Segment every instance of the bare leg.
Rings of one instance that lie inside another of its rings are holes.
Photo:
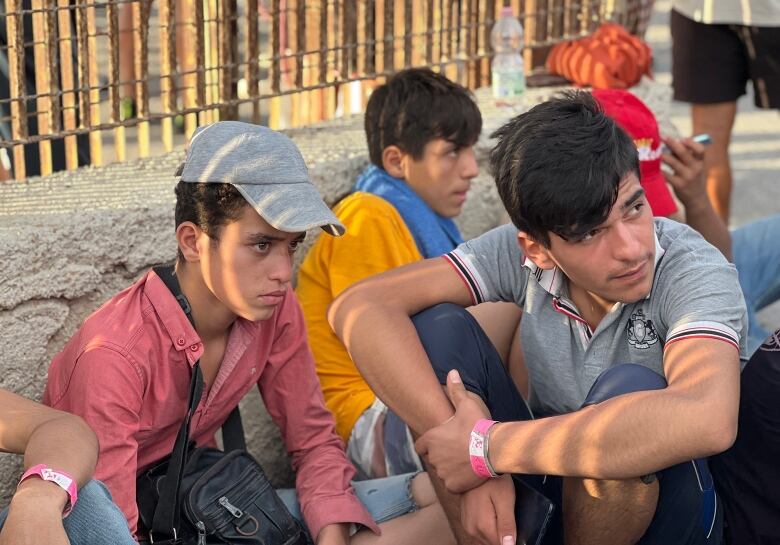
[[[598,481],[590,479],[566,478],[563,485],[563,515],[565,544],[587,545],[609,543],[613,545],[627,545],[636,543],[646,531],[653,518],[658,500],[659,486],[657,481],[647,485],[639,479],[624,480]]]
[[[513,303],[496,302],[498,303],[485,303],[468,308],[467,311],[476,319],[491,341],[501,357],[502,361],[506,363],[509,359],[512,342],[515,336],[522,312],[521,308]]]
[[[736,112],[736,102],[726,102],[713,104],[692,104],[692,124],[694,134],[708,133],[713,139],[713,143],[708,148],[705,154],[705,170],[707,178],[707,191],[714,208],[728,226],[730,211],[730,201],[732,186],[732,175],[728,150]]]
[[[513,303],[500,302],[498,303],[484,303],[467,309],[475,318],[483,329],[501,357],[521,395],[527,399],[528,395],[528,376],[521,348],[518,329],[522,313],[522,309]]]
[[[415,502],[418,506],[418,510],[414,512],[391,520],[380,525],[382,535],[378,536],[367,530],[361,531],[354,535],[350,541],[350,545],[380,545],[403,544],[416,545],[455,545],[455,540],[443,510],[437,499],[434,489],[426,473],[421,473],[412,480],[411,491]]]

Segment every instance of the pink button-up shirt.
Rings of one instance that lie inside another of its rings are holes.
[[[100,451],[95,477],[105,483],[126,516],[132,532],[136,535],[138,516],[135,498],[135,479],[139,473],[170,454],[187,407],[191,368],[203,352],[203,343],[169,290],[152,270],[146,276],[114,297],[89,317],[51,364],[43,402],[53,407],[79,415],[86,420],[99,437]],[[379,531],[350,486],[355,469],[346,461],[341,441],[335,433],[333,416],[325,408],[308,343],[302,314],[293,290],[289,291],[270,319],[257,323],[238,318],[232,327],[222,363],[212,385],[205,391],[194,415],[190,434],[199,446],[213,442],[214,435],[243,396],[257,383],[269,413],[279,426],[297,478],[296,485],[304,517],[313,537],[327,524],[345,522],[362,524]]]

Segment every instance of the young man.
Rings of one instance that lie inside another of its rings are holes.
[[[736,266],[747,308],[748,324],[748,354],[753,354],[770,335],[761,325],[756,314],[763,308],[780,299],[780,246],[774,242],[780,234],[780,213],[745,225],[730,232],[716,211],[707,195],[704,162],[706,147],[689,139],[661,138],[655,116],[642,101],[628,91],[620,89],[593,90],[593,95],[607,114],[623,128],[637,145],[641,168],[641,182],[654,216],[670,216],[677,208],[666,184],[667,180],[684,207],[686,223],[697,231]],[[662,172],[661,163],[668,165],[669,170]]]
[[[339,202],[333,212],[348,231],[340,238],[320,237],[304,260],[299,272],[296,290],[300,300],[326,404],[336,418],[336,429],[347,445],[347,455],[357,468],[360,478],[372,478],[405,473],[421,468],[408,429],[374,394],[359,373],[346,350],[327,323],[326,312],[334,298],[351,285],[369,276],[453,250],[463,240],[452,218],[460,214],[473,178],[479,173],[472,147],[481,131],[481,115],[469,92],[465,88],[426,68],[415,68],[400,72],[373,92],[366,108],[365,129],[371,163],[357,180],[353,193]]]
[[[91,429],[78,417],[49,408],[0,389],[0,451],[24,455],[24,472],[9,507],[0,514],[0,545],[130,545],[134,542],[127,533],[124,516],[114,503],[105,487],[97,481],[90,481],[97,458],[98,448],[97,439]]]
[[[426,476],[407,475],[365,487],[363,498],[380,524],[379,528],[350,485],[354,471],[347,461],[330,415],[323,403],[297,299],[290,288],[293,255],[309,229],[320,227],[330,235],[340,235],[345,230],[324,203],[311,182],[301,154],[289,138],[264,127],[229,121],[199,128],[192,139],[176,190],[176,236],[179,254],[175,274],[192,311],[195,328],[159,276],[153,270],[91,315],[52,363],[44,398],[48,404],[80,415],[93,427],[101,444],[96,476],[107,484],[136,537],[144,537],[144,529],[138,527],[136,476],[169,454],[186,411],[191,368],[199,360],[206,388],[191,421],[190,438],[200,445],[213,444],[214,435],[243,396],[253,387],[259,387],[269,413],[279,426],[296,475],[302,515],[314,540],[320,545],[348,543],[351,526],[359,530],[352,538],[353,544],[395,539],[399,542],[450,541],[446,522],[431,493],[425,494]],[[300,516],[294,495],[283,494],[292,512]]]
[[[689,227],[653,217],[640,184],[636,146],[587,93],[577,92],[536,106],[499,129],[491,161],[499,192],[514,224],[500,227],[464,244],[446,256],[403,267],[355,285],[334,302],[329,318],[374,391],[422,437],[418,446],[451,491],[464,494],[462,517],[481,543],[514,543],[515,537],[499,512],[507,510],[505,494],[498,498],[496,516],[471,522],[475,514],[467,500],[485,486],[510,479],[484,479],[494,473],[519,474],[559,505],[545,543],[579,543],[720,543],[722,519],[704,458],[729,448],[736,432],[740,363],[745,354],[745,308],[734,267]],[[530,382],[529,410],[477,322],[460,308],[484,301],[512,301],[524,309],[519,333]],[[452,369],[450,388],[463,384],[474,396],[456,394],[457,413],[440,386]],[[479,448],[471,449],[478,475],[470,463],[469,436],[473,429]],[[501,422],[492,426],[477,420],[488,417]]]

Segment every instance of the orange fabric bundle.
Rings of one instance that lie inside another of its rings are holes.
[[[650,74],[652,59],[652,50],[642,39],[632,35],[621,26],[614,23],[605,23],[592,35],[577,40],[560,43],[553,47],[546,62],[547,68],[550,72],[563,76],[578,85],[602,89],[613,88],[628,88],[637,83],[643,74]]]

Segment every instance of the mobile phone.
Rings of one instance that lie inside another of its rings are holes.
[[[706,146],[710,145],[713,141],[711,136],[705,133],[701,133],[703,134],[696,135],[691,138],[692,141]],[[661,146],[661,153],[672,153],[670,148],[667,145],[662,143]]]
[[[549,525],[554,509],[554,504],[545,496],[533,488],[517,476],[513,475],[516,496],[515,507],[515,513],[518,545],[540,545]]]

